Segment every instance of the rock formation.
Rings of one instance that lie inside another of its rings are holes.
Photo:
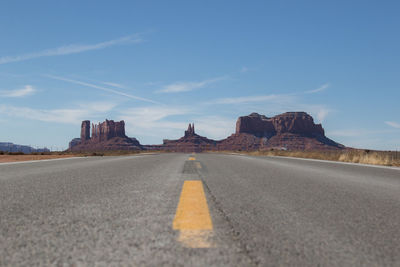
[[[91,151],[114,150],[141,150],[142,147],[138,141],[134,138],[130,138],[126,136],[125,131],[125,121],[115,122],[112,120],[107,120],[101,123],[97,124],[92,124],[92,128],[90,125],[90,121],[87,120],[82,122],[81,127],[81,138],[76,138],[71,141],[69,145],[69,151]],[[92,130],[92,133],[90,137],[90,127]]]
[[[69,143],[69,150],[72,150],[72,148],[80,144],[81,142],[81,138],[76,138],[72,139]],[[90,139],[90,136],[89,137]]]
[[[315,124],[312,117],[308,114],[304,112],[288,112],[276,116],[271,119],[275,129],[277,135],[281,134],[286,133],[298,134],[306,136],[324,136],[324,131],[321,124]]]
[[[163,150],[178,152],[200,152],[206,150],[215,150],[216,141],[207,138],[199,135],[195,133],[195,129],[194,124],[189,124],[188,129],[185,131],[184,136],[179,139],[175,140],[169,140],[165,139],[162,146],[159,147]]]
[[[251,114],[247,116],[239,117],[236,123],[236,134],[245,133],[253,135],[259,137],[264,137],[268,136],[268,137],[276,134],[276,131],[273,122],[269,119],[263,115],[259,115],[258,113],[251,113]]]
[[[313,118],[308,114],[304,112],[287,112],[271,118],[261,115],[257,113],[253,113],[247,116],[239,117],[236,124],[236,133],[225,139],[218,142],[217,150],[246,150],[269,149],[300,150],[317,150],[342,149],[345,147],[337,143],[326,137],[321,124],[315,124]]]
[[[134,138],[130,138],[125,135],[125,125],[124,121],[116,122],[112,120],[107,120],[101,123],[90,126],[90,121],[83,121],[81,127],[81,138],[74,139],[70,142],[69,150],[74,151],[128,150],[161,150],[177,152],[194,152],[222,150],[234,151],[241,150],[245,151],[258,150],[280,149],[285,150],[333,150],[344,149],[344,146],[333,141],[325,136],[324,130],[320,124],[315,124],[313,118],[308,114],[304,112],[288,112],[270,118],[256,113],[249,114],[251,115],[239,117],[236,123],[236,132],[227,138],[219,141],[212,140],[196,134],[194,124],[189,124],[188,129],[184,132],[184,136],[176,140],[164,140],[162,145],[140,145],[139,141]]]
[[[110,138],[119,137],[124,138],[126,137],[125,132],[125,125],[124,121],[116,122],[112,120],[107,120],[102,123],[97,124],[99,125],[92,124],[92,135],[91,139],[95,140],[98,142],[106,141],[112,139]],[[87,121],[85,121],[89,123],[91,122]],[[83,128],[83,124],[82,122],[82,126]]]
[[[195,135],[194,122],[193,124],[189,124],[188,128],[189,129],[185,131],[184,137],[188,137],[193,136]]]
[[[85,141],[89,140],[90,138],[90,121],[86,120],[82,122],[81,127],[81,136],[80,140]]]

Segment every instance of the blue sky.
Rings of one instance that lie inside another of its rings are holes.
[[[219,140],[233,133],[237,117],[255,112],[271,116],[287,111],[306,111],[325,127],[327,136],[348,146],[387,150],[400,150],[400,26],[400,1],[231,1],[1,1],[0,6],[0,141],[59,149],[65,149],[72,138],[80,136],[80,121],[87,119],[97,123],[106,119],[125,120],[128,135],[139,139],[142,144],[161,144],[163,138],[180,138],[189,122],[195,122],[197,133]]]

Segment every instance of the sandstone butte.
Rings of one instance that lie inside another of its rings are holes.
[[[81,130],[81,137],[73,139],[69,144],[69,151],[94,151],[117,150],[141,150],[143,149],[138,140],[134,138],[130,138],[126,136],[125,131],[125,125],[124,121],[116,122],[112,120],[107,120],[102,123],[96,124],[92,124],[91,135],[90,134],[90,121],[82,121]]]
[[[225,139],[216,141],[196,134],[194,124],[189,124],[188,128],[180,139],[174,140],[164,139],[162,145],[141,145],[136,138],[130,138],[125,135],[125,125],[124,121],[116,122],[109,120],[99,124],[90,126],[90,121],[83,121],[81,128],[81,138],[76,138],[71,141],[69,145],[69,151],[92,151],[115,150],[160,150],[176,152],[229,151],[246,151],[275,149],[288,150],[336,150],[345,149],[345,146],[341,145],[326,137],[321,124],[315,124],[312,116],[304,112],[288,112],[269,118],[263,115],[255,113],[237,118],[235,133]]]

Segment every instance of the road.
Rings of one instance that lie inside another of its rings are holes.
[[[400,266],[400,169],[373,167],[295,159],[222,154],[181,154],[177,153],[115,157],[95,157],[13,164],[0,164],[0,266],[74,265],[79,266],[159,266],[163,265],[186,266]]]

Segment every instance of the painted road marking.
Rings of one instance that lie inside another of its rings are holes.
[[[202,168],[200,162],[195,162],[195,164],[197,169],[201,169]]]
[[[173,224],[173,229],[181,231],[177,240],[187,247],[196,248],[208,248],[213,246],[212,242],[209,240],[213,235],[213,226],[206,199],[202,183],[200,180],[189,180],[184,182],[179,202]]]
[[[189,160],[192,161],[193,161],[197,159],[194,157],[189,157]]]

